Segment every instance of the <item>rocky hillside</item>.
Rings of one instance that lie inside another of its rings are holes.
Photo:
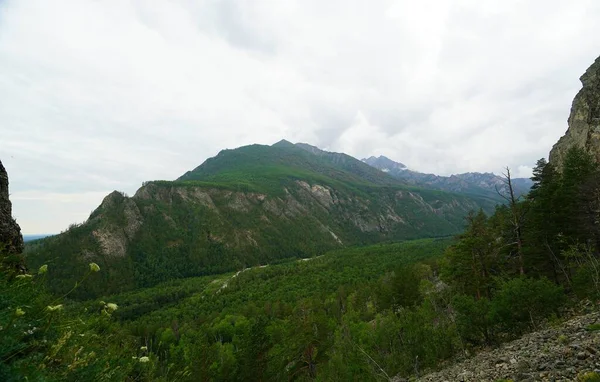
[[[6,170],[0,160],[0,242],[5,246],[4,250],[10,254],[20,254],[23,250],[23,240],[19,226],[12,216],[12,205],[9,199],[9,182]]]
[[[573,318],[560,325],[549,326],[493,349],[481,352],[472,357],[453,364],[437,372],[425,375],[417,380],[430,382],[446,381],[600,381],[600,311],[590,303],[586,303],[585,309],[587,313]],[[582,148],[594,156],[600,163],[600,58],[598,58],[580,78],[583,86],[574,99],[568,121],[568,131],[553,147],[550,153],[550,163],[561,170],[568,151],[573,147]],[[395,380],[403,381],[399,375]]]
[[[595,61],[580,78],[583,86],[574,99],[572,105],[570,115],[568,119],[568,128],[565,134],[553,147],[550,153],[549,162],[560,169],[569,148],[574,147],[582,148],[594,155],[597,161],[600,161],[600,56]]]
[[[384,156],[372,157],[362,159],[363,162],[380,170],[400,180],[416,186],[436,189],[446,191],[486,197],[497,202],[503,202],[503,198],[499,196],[497,190],[504,194],[507,194],[507,187],[503,177],[490,173],[479,173],[475,172],[452,175],[447,177],[413,171],[409,169],[403,164],[392,160]],[[513,178],[513,185],[517,195],[522,195],[528,193],[533,183],[529,178]]]
[[[517,340],[507,343],[496,349],[482,352],[471,358],[435,373],[429,374],[417,380],[426,382],[457,381],[490,382],[502,380],[525,381],[594,381],[598,379],[583,379],[584,375],[591,376],[592,372],[600,373],[600,312],[595,312],[576,317],[557,327],[550,327],[540,331],[528,334]],[[403,380],[398,376],[397,381]]]
[[[323,152],[316,154],[284,142],[271,146],[252,145],[233,150],[225,150],[175,181],[148,181],[131,198],[116,191],[108,195],[84,224],[72,227],[62,234],[39,241],[29,247],[27,257],[33,267],[46,263],[52,264],[49,280],[56,291],[72,287],[74,269],[93,261],[106,269],[95,283],[90,283],[78,293],[85,295],[116,292],[155,284],[169,279],[222,272],[272,262],[291,257],[310,257],[338,247],[412,238],[452,235],[462,231],[464,215],[482,205],[479,200],[460,195],[405,186],[402,182],[347,155]]]

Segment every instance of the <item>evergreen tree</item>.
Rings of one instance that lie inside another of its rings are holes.
[[[497,250],[496,241],[490,228],[487,217],[483,211],[476,213],[472,212],[466,217],[468,225],[464,233],[458,236],[458,242],[447,249],[444,271],[445,276],[457,287],[460,292],[479,298],[490,295],[492,283],[491,270],[495,268],[497,260]]]
[[[535,182],[525,202],[529,205],[527,217],[529,223],[524,233],[526,240],[528,244],[525,249],[526,266],[530,275],[545,275],[558,283],[565,275],[564,262],[561,255],[560,240],[561,229],[557,211],[558,195],[561,184],[561,174],[556,171],[554,167],[543,158],[538,160],[531,179]]]

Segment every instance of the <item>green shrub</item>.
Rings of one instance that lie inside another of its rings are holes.
[[[600,374],[599,374],[595,372],[588,372],[586,373],[578,376],[577,379],[578,382],[600,382]]]
[[[489,300],[485,298],[477,300],[471,296],[463,295],[458,295],[453,298],[452,304],[456,312],[456,323],[459,334],[465,341],[477,344],[483,342],[488,343],[492,342],[494,338],[493,321],[491,314],[491,304]]]
[[[581,265],[576,271],[572,279],[572,286],[574,291],[578,298],[582,299],[586,298],[593,299],[597,299],[600,295],[598,289],[595,270],[591,266]]]
[[[517,334],[528,329],[536,329],[541,320],[553,313],[557,313],[559,308],[563,305],[566,299],[562,288],[544,278],[540,279],[535,279],[523,277],[519,277],[505,282],[501,284],[499,289],[493,298],[491,308],[494,321],[496,321],[502,329]]]
[[[600,324],[596,323],[594,324],[588,325],[586,328],[586,330],[591,331],[596,331],[600,330]]]

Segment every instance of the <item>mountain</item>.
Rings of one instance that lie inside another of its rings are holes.
[[[366,163],[369,165],[387,173],[395,174],[404,171],[408,170],[408,167],[402,163],[394,161],[384,156],[374,157],[376,156],[370,156],[372,157],[362,159],[362,162]]]
[[[181,181],[198,180],[238,186],[242,184],[258,191],[282,191],[279,183],[289,179],[322,180],[359,185],[375,185],[384,186],[401,185],[405,183],[378,171],[346,154],[325,152],[315,147],[304,144],[295,145],[287,141],[283,140],[271,146],[257,145],[246,146],[232,150],[223,150],[216,157],[208,159],[201,165],[176,180]]]
[[[33,242],[27,249],[27,258],[32,267],[46,263],[51,264],[48,278],[51,287],[58,292],[72,288],[77,268],[84,269],[91,260],[108,270],[74,293],[79,297],[92,296],[150,286],[169,279],[216,273],[293,258],[310,257],[338,247],[404,239],[453,235],[462,230],[464,216],[470,211],[484,205],[489,208],[494,205],[484,199],[411,186],[346,154],[331,153],[303,144],[296,145],[283,140],[272,146],[252,145],[224,151],[173,181],[148,181],[131,197],[116,191],[108,195],[85,223],[73,226],[61,234]]]
[[[568,128],[566,132],[552,148],[549,157],[549,162],[560,170],[566,154],[569,148],[574,147],[582,148],[593,155],[596,161],[600,162],[600,56],[595,61],[580,78],[583,86],[574,98],[568,120]]]
[[[440,176],[432,174],[426,174],[410,170],[403,164],[392,160],[384,156],[375,157],[373,156],[361,160],[365,163],[409,184],[417,186],[458,193],[469,195],[476,195],[490,199],[501,203],[504,199],[497,193],[499,192],[506,196],[508,191],[504,178],[492,173],[482,173],[472,172],[448,176]],[[512,178],[514,191],[518,195],[522,195],[528,193],[533,183],[529,178]]]

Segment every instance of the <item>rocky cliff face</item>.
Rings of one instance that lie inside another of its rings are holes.
[[[580,78],[583,86],[574,99],[572,105],[570,115],[568,121],[568,129],[565,134],[553,147],[550,153],[549,161],[559,169],[561,168],[567,151],[572,147],[577,147],[582,148],[595,156],[596,160],[600,161],[600,56],[595,61]]]
[[[0,246],[5,245],[4,250],[11,254],[20,254],[23,250],[23,239],[21,235],[20,227],[12,217],[12,205],[9,199],[9,183],[7,173],[0,160]]]
[[[29,268],[36,268],[52,259],[54,266],[49,272],[52,290],[63,292],[62,288],[75,282],[73,269],[83,269],[91,260],[107,271],[105,279],[86,284],[77,290],[87,296],[119,292],[141,286],[148,286],[174,278],[225,272],[294,257],[302,258],[315,256],[329,250],[345,246],[424,237],[454,235],[462,230],[463,216],[480,205],[466,197],[432,191],[420,191],[390,187],[376,187],[355,192],[342,186],[338,188],[323,183],[296,180],[288,182],[279,194],[230,190],[207,185],[185,184],[174,182],[148,182],[131,198],[117,192],[109,194],[85,223],[71,228],[66,232],[46,239],[27,250]]]

